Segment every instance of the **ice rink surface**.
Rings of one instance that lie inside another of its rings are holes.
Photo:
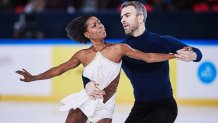
[[[60,104],[59,103],[55,103],[23,102],[0,102],[0,123],[64,123],[67,115],[67,112],[62,112],[58,110]],[[178,109],[179,110],[177,119],[175,123],[218,123],[218,107],[207,106],[180,106],[179,104]],[[128,115],[131,109],[131,105],[124,104],[126,105],[117,104],[113,119],[113,123],[123,123]]]

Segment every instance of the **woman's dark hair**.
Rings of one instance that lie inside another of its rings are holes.
[[[67,32],[67,36],[71,39],[77,41],[81,43],[85,43],[89,42],[89,39],[84,36],[84,32],[85,32],[87,28],[87,24],[86,23],[89,18],[93,16],[90,15],[85,15],[78,17],[74,19],[69,23],[65,29]]]

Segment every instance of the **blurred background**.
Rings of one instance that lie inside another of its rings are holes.
[[[107,32],[107,42],[119,42],[126,37],[120,21],[120,5],[127,0],[0,0],[0,123],[26,123],[30,122],[35,123],[63,123],[67,115],[67,112],[60,112],[58,109],[60,105],[59,101],[64,97],[72,93],[80,91],[83,87],[81,77],[83,67],[81,66],[73,70],[71,70],[58,77],[48,80],[38,81],[30,83],[23,83],[19,81],[20,76],[15,74],[16,70],[24,68],[34,74],[38,74],[50,68],[58,65],[71,58],[74,53],[80,49],[89,47],[91,44],[80,44],[67,38],[65,30],[66,25],[74,18],[84,14],[91,14],[96,16],[101,20],[105,27]],[[218,0],[137,0],[144,4],[148,12],[148,16],[146,24],[147,30],[161,34],[174,36],[190,46],[197,47],[202,51],[203,55],[202,61],[198,63],[187,63],[174,60],[170,60],[170,75],[173,92],[178,104],[179,112],[176,123],[206,123],[217,123],[218,119],[218,79],[217,75],[218,65]],[[121,77],[116,96],[116,108],[113,120],[113,123],[123,123],[131,109],[134,100],[132,86],[122,71]]]

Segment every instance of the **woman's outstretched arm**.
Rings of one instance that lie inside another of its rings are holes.
[[[37,80],[40,80],[49,79],[56,76],[60,75],[65,72],[71,69],[73,69],[80,65],[81,61],[79,59],[80,52],[78,52],[74,54],[71,59],[64,63],[56,67],[54,67],[42,73],[37,75],[33,75],[29,73],[29,72],[24,69],[20,70],[17,70],[16,73],[21,75],[24,77],[19,80],[26,82],[29,82]]]
[[[122,55],[125,55],[132,58],[142,60],[148,63],[157,62],[165,61],[167,60],[176,58],[175,54],[171,54],[157,53],[145,53],[135,49],[131,48],[129,45],[125,44],[119,44],[120,50]]]

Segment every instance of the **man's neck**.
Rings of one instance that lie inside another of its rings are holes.
[[[145,30],[146,30],[145,25],[140,25],[139,28],[132,33],[132,36],[137,37],[143,34]]]

